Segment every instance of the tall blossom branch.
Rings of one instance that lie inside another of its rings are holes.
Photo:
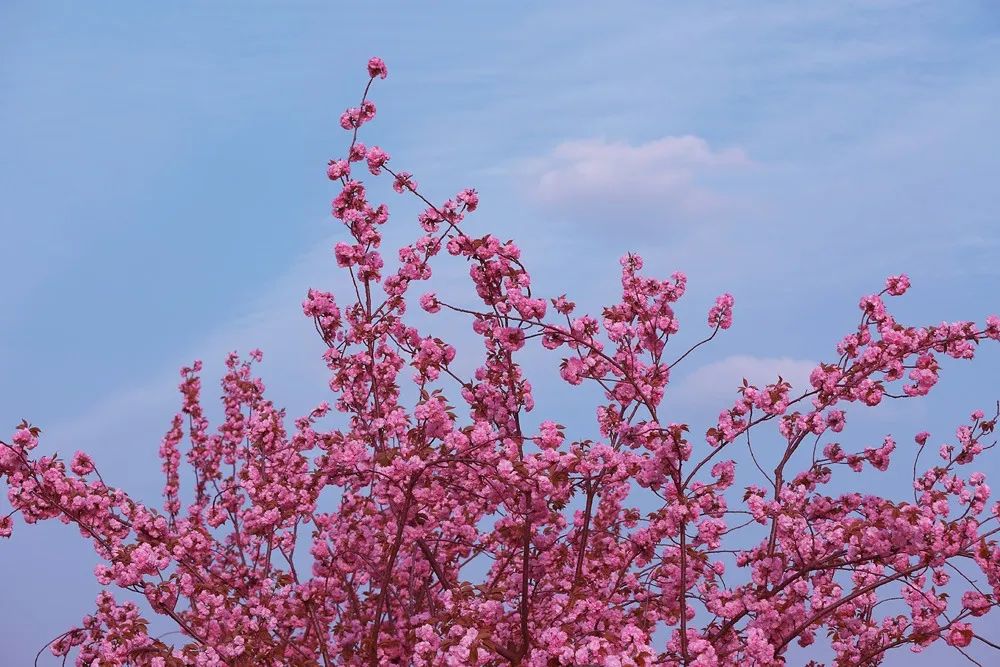
[[[213,434],[201,400],[201,362],[181,370],[181,407],[159,447],[165,481],[161,510],[104,481],[91,457],[79,451],[69,460],[37,453],[41,430],[23,422],[0,448],[0,472],[13,512],[0,519],[0,535],[10,537],[15,524],[55,519],[75,526],[95,547],[100,594],[94,612],[49,644],[51,652],[82,665],[160,667],[237,665],[603,665],[757,667],[785,664],[792,642],[807,648],[825,635],[837,666],[880,664],[888,651],[945,642],[963,655],[971,644],[996,649],[984,620],[1000,600],[999,508],[975,462],[990,447],[998,416],[975,410],[929,466],[917,465],[931,434],[914,434],[912,499],[892,499],[861,489],[856,472],[884,473],[900,454],[893,435],[874,445],[832,442],[847,426],[846,408],[924,396],[937,384],[943,358],[972,359],[980,342],[1000,340],[1000,318],[915,327],[897,322],[885,302],[909,290],[906,275],[891,276],[881,291],[860,300],[861,321],[811,373],[808,386],[795,387],[780,377],[762,386],[743,381],[730,405],[695,438],[692,424],[663,420],[672,372],[733,325],[734,298],[723,293],[708,310],[708,333],[679,353],[672,352],[681,327],[673,307],[687,289],[684,273],[661,279],[645,276],[642,257],[632,252],[621,259],[621,298],[596,316],[578,314],[569,297],[539,298],[517,244],[469,229],[480,198],[472,188],[437,202],[380,147],[362,143],[377,108],[369,95],[388,72],[383,61],[372,58],[360,103],[340,116],[350,140],[326,170],[337,191],[331,211],[345,234],[332,253],[352,285],[344,306],[329,292],[310,289],[302,306],[324,344],[332,399],[294,421],[268,399],[255,367],[263,355],[229,356],[222,382],[223,421]],[[534,420],[535,392],[521,362],[528,347],[561,356],[558,376],[572,387],[593,383],[600,395],[590,437],[569,441],[556,418]],[[382,251],[389,206],[373,203],[362,173],[390,179],[393,190],[421,204],[416,240],[397,249],[391,270]],[[416,325],[407,308],[415,302],[431,316],[444,309],[468,320],[482,347],[473,374],[460,373],[456,347]],[[447,260],[466,264],[478,307],[413,290]],[[151,637],[147,615],[161,615],[176,630]],[[744,441],[754,464],[735,463]]]

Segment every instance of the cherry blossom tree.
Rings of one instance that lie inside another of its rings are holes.
[[[354,288],[347,296],[310,289],[302,307],[323,341],[334,400],[291,422],[269,399],[253,367],[262,354],[230,355],[221,385],[224,421],[212,431],[203,407],[199,361],[181,371],[182,404],[159,448],[165,480],[162,508],[149,506],[103,478],[91,457],[79,451],[68,461],[38,452],[40,429],[23,422],[0,448],[0,473],[14,512],[0,519],[0,534],[9,538],[16,518],[25,525],[52,519],[74,525],[96,550],[101,591],[94,613],[50,643],[51,652],[85,665],[534,665],[783,665],[792,644],[808,648],[824,635],[838,665],[877,665],[890,650],[943,642],[962,654],[974,642],[1000,650],[978,619],[992,611],[1000,596],[1000,509],[974,462],[992,443],[997,414],[976,410],[934,454],[921,457],[932,437],[921,431],[908,455],[889,436],[876,448],[837,442],[848,406],[923,396],[936,385],[942,358],[972,359],[980,342],[1000,339],[1000,318],[916,327],[897,322],[885,304],[910,288],[906,275],[889,277],[883,290],[860,300],[860,322],[812,372],[807,387],[794,388],[780,377],[763,387],[745,382],[709,429],[701,432],[663,418],[664,394],[676,365],[733,324],[733,297],[722,294],[708,311],[705,338],[671,355],[679,324],[673,305],[685,294],[686,276],[647,277],[638,254],[621,259],[621,298],[597,316],[581,315],[566,296],[548,299],[536,295],[517,244],[471,230],[467,218],[480,204],[472,188],[436,204],[423,195],[411,173],[395,169],[386,150],[361,143],[358,131],[376,115],[369,88],[388,74],[384,62],[372,57],[362,101],[339,118],[351,138],[344,156],[330,161],[326,174],[338,189],[331,211],[345,233],[334,254]],[[568,385],[597,387],[596,423],[591,439],[568,441],[563,425],[533,416],[534,392],[521,364],[528,346],[561,356],[560,376]],[[421,201],[417,240],[398,249],[396,268],[387,267],[381,245],[389,208],[371,202],[361,175],[390,177],[394,191]],[[482,344],[478,368],[463,376],[450,343],[420,331],[406,311],[415,302],[429,314],[450,310],[468,319]],[[471,309],[416,289],[442,260],[465,263],[480,306]],[[899,456],[913,469],[913,498],[893,499],[855,489],[859,471],[886,471]],[[177,632],[157,638],[147,627],[150,613],[168,619]],[[738,469],[734,455],[749,450],[755,465]],[[328,413],[342,415],[340,428],[319,426]],[[777,444],[753,450],[752,431]]]

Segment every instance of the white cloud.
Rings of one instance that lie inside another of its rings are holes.
[[[809,376],[817,363],[808,360],[785,357],[758,357],[747,355],[734,355],[700,367],[678,381],[671,391],[672,395],[686,402],[701,404],[709,403],[722,405],[727,399],[735,399],[737,389],[745,378],[751,383],[761,386],[775,382],[779,375],[792,384],[792,396],[810,389]]]
[[[565,212],[576,217],[641,214],[658,218],[657,222],[720,210],[730,203],[726,196],[710,187],[710,179],[725,171],[749,166],[751,162],[743,150],[737,148],[713,149],[705,139],[692,135],[665,137],[637,145],[600,139],[589,139],[564,142],[555,147],[550,154],[535,160],[528,166],[529,190],[536,201],[550,211]]]

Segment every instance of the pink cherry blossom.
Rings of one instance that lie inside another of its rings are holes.
[[[384,79],[388,76],[388,71],[385,63],[380,57],[372,57],[368,62],[368,70],[369,76],[373,79],[377,77]]]
[[[471,187],[441,201],[421,191],[410,173],[388,166],[388,152],[358,142],[359,129],[376,113],[368,89],[340,121],[350,137],[326,171],[336,190],[330,210],[339,236],[332,261],[347,277],[344,293],[309,289],[301,306],[321,339],[330,395],[294,419],[265,396],[260,350],[228,355],[221,383],[221,411],[213,429],[203,396],[201,362],[180,369],[180,406],[158,447],[164,479],[162,507],[147,504],[104,478],[95,459],[79,451],[68,462],[50,451],[38,428],[23,422],[0,447],[0,476],[13,512],[0,518],[0,538],[47,519],[73,524],[95,550],[99,591],[94,611],[49,644],[50,651],[81,666],[416,665],[568,665],[742,667],[788,664],[790,647],[821,644],[837,665],[877,665],[892,650],[940,645],[962,650],[985,638],[1000,596],[1000,508],[976,462],[992,445],[1000,410],[976,410],[949,435],[913,430],[864,441],[850,431],[854,412],[892,400],[918,400],[936,387],[953,360],[972,360],[980,344],[1000,338],[1000,318],[914,326],[898,321],[881,297],[902,295],[911,286],[906,275],[890,276],[883,291],[859,300],[860,322],[828,340],[829,352],[801,387],[780,376],[755,385],[745,379],[707,425],[683,423],[671,382],[675,370],[732,324],[733,295],[721,294],[708,311],[709,335],[678,347],[682,321],[674,308],[687,289],[686,275],[650,276],[636,252],[622,257],[617,295],[596,314],[581,313],[567,296],[541,296],[516,243],[464,224],[481,202]],[[349,167],[363,160],[420,210],[411,228],[396,220]],[[537,415],[533,379],[545,371],[543,355],[557,360],[565,394],[544,397],[552,415]],[[413,284],[432,281],[441,267],[468,275],[465,293],[458,283],[417,297]],[[912,492],[893,498],[872,479],[894,468],[912,477]],[[452,317],[463,317],[476,341],[460,351],[439,336],[453,339]],[[388,223],[412,237],[387,252],[383,231]],[[385,62],[371,58],[368,85],[387,76]],[[173,628],[163,635],[149,631],[153,614]],[[914,438],[916,446],[897,446],[897,437]]]
[[[717,298],[715,303],[709,312],[708,319],[709,326],[724,329],[730,328],[733,320],[732,315],[732,309],[734,304],[734,300],[733,296],[727,293],[722,295]]]

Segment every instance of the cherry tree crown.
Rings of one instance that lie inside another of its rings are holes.
[[[361,143],[361,130],[377,116],[370,87],[389,73],[383,60],[372,57],[361,102],[340,115],[348,148],[328,164],[327,175],[337,190],[331,213],[344,234],[332,253],[353,287],[345,296],[309,289],[302,307],[324,344],[332,399],[293,421],[269,400],[254,369],[262,354],[229,355],[221,383],[223,420],[213,431],[203,406],[200,361],[181,369],[181,406],[159,448],[165,483],[162,506],[149,505],[102,477],[92,457],[79,451],[69,460],[38,453],[40,430],[24,422],[0,448],[0,471],[12,512],[0,518],[0,535],[10,537],[15,524],[54,519],[74,525],[95,549],[100,592],[94,612],[49,644],[52,653],[89,666],[575,665],[766,666],[787,664],[793,644],[833,665],[877,665],[895,648],[917,651],[941,641],[959,653],[1000,648],[983,619],[1000,600],[1000,510],[975,462],[992,442],[998,412],[977,411],[939,446],[926,431],[864,447],[843,441],[848,409],[926,395],[937,384],[942,358],[972,359],[981,341],[1000,340],[1000,317],[915,327],[897,322],[886,304],[911,286],[906,275],[891,276],[879,292],[860,299],[860,321],[811,372],[808,386],[744,383],[706,429],[666,419],[665,398],[674,368],[733,324],[734,297],[724,293],[709,307],[704,337],[675,352],[680,325],[673,306],[685,294],[686,276],[648,277],[637,253],[621,258],[621,298],[596,316],[580,314],[568,296],[537,296],[519,247],[469,224],[480,203],[473,188],[434,202],[385,149]],[[534,391],[522,365],[528,348],[559,356],[562,381],[599,388],[597,405],[573,405],[574,431],[592,430],[589,439],[570,440],[560,422],[535,416]],[[413,242],[386,254],[382,229],[390,220],[388,205],[371,201],[364,178],[390,178],[394,191],[421,203]],[[419,288],[445,261],[465,265],[478,306],[470,307]],[[434,323],[439,312],[466,318],[482,347],[461,352],[414,322]],[[854,473],[887,471],[899,456],[913,496],[898,500],[878,495]]]

